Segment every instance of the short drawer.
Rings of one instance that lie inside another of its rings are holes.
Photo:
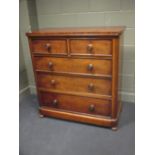
[[[53,54],[67,54],[67,51],[66,40],[33,40],[32,43],[32,52],[37,53],[44,53],[48,54],[46,53]]]
[[[98,115],[109,116],[111,115],[111,101],[109,100],[105,100],[92,98],[76,96],[66,95],[55,94],[47,93],[42,92],[40,95],[41,95],[41,106],[47,106],[47,107],[59,109],[69,111],[82,113],[86,113],[94,115]]]
[[[111,60],[105,60],[89,59],[71,58],[66,58],[42,57],[35,57],[34,60],[35,69],[38,70],[50,71],[63,72],[80,73],[94,74],[102,74],[111,75],[112,71],[112,64]]]
[[[111,79],[107,78],[94,78],[82,77],[68,76],[52,75],[40,73],[38,73],[37,76],[38,87],[51,89],[54,90],[62,91],[67,92],[72,92],[89,93],[105,95],[111,95],[112,86],[111,85]]]
[[[95,39],[97,40],[93,39],[83,39],[79,40],[77,39],[73,39],[75,40],[70,40],[70,50],[71,54],[75,55],[78,54],[76,55],[80,54],[87,55],[93,54],[91,55],[111,55],[112,53],[112,44],[111,40],[103,40]]]

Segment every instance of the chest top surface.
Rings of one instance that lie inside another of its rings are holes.
[[[121,35],[125,28],[126,27],[120,26],[122,27],[114,26],[112,27],[83,27],[75,28],[71,27],[65,28],[47,28],[35,30],[31,32],[27,32],[26,35],[30,37],[45,36],[97,36],[95,35],[100,36],[117,36]]]

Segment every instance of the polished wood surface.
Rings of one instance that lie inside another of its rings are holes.
[[[68,111],[64,111],[52,108],[42,106],[42,107],[39,108],[40,113],[44,116],[52,117],[62,119],[73,121],[84,123],[92,124],[100,126],[111,127],[116,125],[117,123],[117,119],[111,119],[104,116],[101,117],[101,116],[96,115],[95,117],[92,115],[90,115],[82,113],[75,113]]]
[[[118,81],[119,71],[119,39],[115,39],[114,37],[113,42],[113,58],[112,69],[113,67],[112,74],[113,78],[112,83],[112,101],[114,104],[112,106],[112,118],[116,118],[118,112],[119,102],[120,102],[118,97],[119,93],[118,95],[119,90],[118,85],[119,79]]]
[[[111,27],[107,26],[108,27],[104,26],[106,27],[85,27],[77,28],[73,27],[65,28],[47,28],[41,29],[31,32],[26,33],[27,36],[35,37],[50,36],[75,36],[73,37],[78,36],[108,36],[112,37],[119,36],[121,35],[125,27],[123,26],[119,27],[121,26],[115,26]]]
[[[35,78],[40,106],[40,114],[43,116],[49,116],[69,120],[98,125],[110,127],[116,129],[119,117],[120,109],[120,103],[118,95],[119,85],[118,86],[119,60],[120,43],[119,41],[124,28],[122,27],[98,27],[94,28],[62,28],[44,29],[37,31],[26,33],[28,37]]]
[[[57,40],[47,39],[43,40],[38,39],[34,40],[33,39],[32,47],[32,51],[36,53],[44,53],[59,54],[63,54],[61,53],[65,54],[67,53],[67,49],[66,40]]]
[[[80,73],[98,74],[104,74],[111,75],[112,73],[112,64],[111,60],[103,60],[91,59],[69,58],[65,58],[47,57],[36,57],[34,58],[35,62],[35,69],[38,70],[54,71],[61,72],[68,72],[75,73],[73,72]]]
[[[106,79],[102,78],[96,79],[98,78],[89,78],[84,76],[84,77],[66,76],[56,75],[52,75],[40,73],[38,75],[37,73],[38,80],[37,78],[38,87],[46,88],[51,89],[63,91],[82,92],[80,93],[85,92],[99,94],[107,95],[111,95],[112,92],[111,87],[112,84],[111,79]]]
[[[78,96],[87,97],[96,98],[101,99],[112,100],[112,96],[110,95],[97,94],[93,93],[85,92],[78,92],[68,91],[64,91],[52,89],[38,87],[38,89],[40,92],[41,94],[43,92],[54,93],[68,95]]]
[[[98,99],[86,97],[72,96],[72,99],[70,95],[60,95],[52,93],[53,94],[47,93],[42,93],[41,96],[41,104],[42,106],[46,106],[52,108],[53,108],[70,111],[84,113],[92,114],[93,115],[110,116],[111,112],[110,110],[111,108],[111,104],[109,100]]]
[[[71,54],[90,54],[94,55],[96,54],[111,55],[112,51],[112,47],[111,45],[112,41],[111,40],[101,39],[80,39],[82,40],[75,39],[71,39],[70,42],[70,50]]]

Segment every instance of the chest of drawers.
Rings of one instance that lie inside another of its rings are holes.
[[[38,97],[40,104],[39,113],[40,111],[41,116],[48,116],[56,118],[63,119],[85,123],[108,127],[112,127],[112,129],[116,129],[121,107],[118,91],[119,81],[118,75],[119,65],[120,45],[121,35],[123,31],[123,27],[98,27],[94,28],[62,28],[42,29],[37,31],[25,33],[28,38],[33,67],[35,78]]]

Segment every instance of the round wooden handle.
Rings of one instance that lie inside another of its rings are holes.
[[[53,67],[53,63],[51,62],[49,62],[48,65],[49,68],[52,68]]]
[[[56,83],[56,81],[55,80],[51,80],[51,85],[55,85]]]
[[[55,98],[52,102],[53,107],[54,106],[57,106],[58,104],[58,100],[56,99]]]
[[[88,85],[88,89],[91,91],[95,90],[94,89],[94,85],[95,84],[91,83]]]
[[[90,72],[91,71],[93,70],[93,64],[89,64],[87,68]]]
[[[92,112],[95,110],[95,105],[93,104],[92,103],[89,107],[89,111]]]
[[[45,43],[45,47],[49,52],[51,49],[51,45],[52,44],[48,43],[46,45]]]
[[[92,44],[88,44],[87,46],[87,50],[88,52],[92,52],[93,48],[93,45]]]

